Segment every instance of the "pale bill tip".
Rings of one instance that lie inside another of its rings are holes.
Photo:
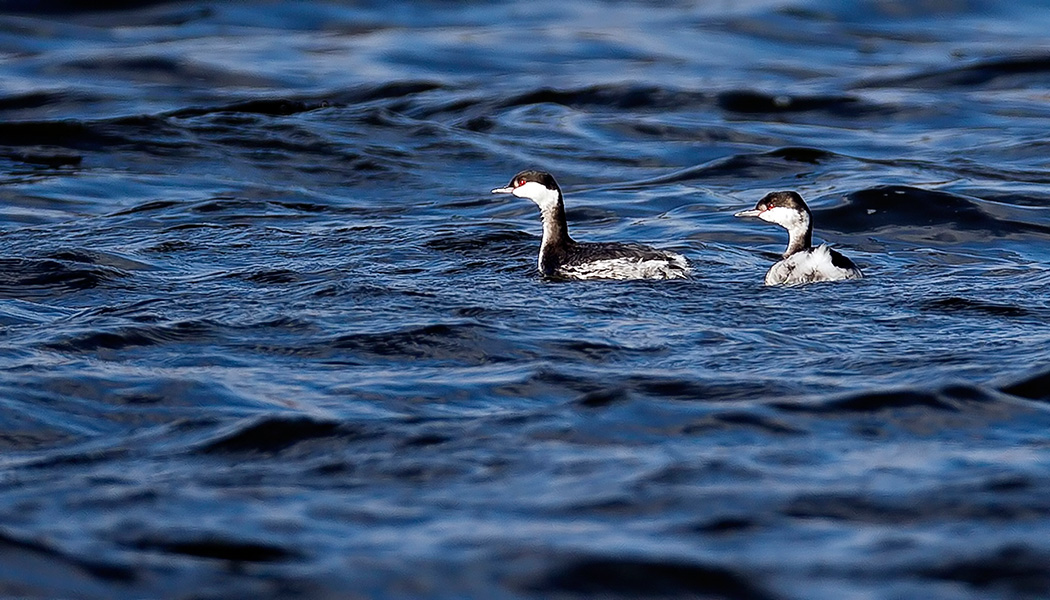
[[[761,214],[761,211],[754,209],[742,211],[735,213],[734,217],[756,217]]]
[[[491,193],[495,194],[500,193],[510,193],[514,190],[513,189],[509,187],[500,187],[502,188],[497,188],[492,190]]]

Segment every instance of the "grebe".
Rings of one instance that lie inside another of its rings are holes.
[[[682,255],[637,244],[611,243],[583,243],[575,241],[569,236],[561,190],[551,174],[543,171],[526,170],[515,175],[507,186],[492,190],[492,193],[504,193],[531,200],[540,208],[543,232],[538,261],[539,270],[546,277],[581,280],[588,279],[674,279],[687,277],[690,270],[687,260]]]
[[[861,270],[848,258],[824,244],[812,248],[812,218],[810,210],[800,195],[792,190],[768,193],[759,201],[754,209],[736,213],[735,217],[757,217],[785,228],[789,234],[789,241],[782,260],[774,264],[765,275],[765,285],[792,284],[862,278]]]

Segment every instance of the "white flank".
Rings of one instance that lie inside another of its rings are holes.
[[[676,279],[688,277],[690,271],[687,260],[682,256],[672,253],[667,253],[667,259],[644,259],[626,257],[622,258],[603,259],[576,265],[563,266],[558,269],[557,274],[568,279],[584,280],[589,279],[612,279],[621,280],[644,279]]]
[[[823,244],[808,251],[799,252],[773,265],[766,274],[765,285],[778,285],[783,284],[790,285],[824,281],[831,281],[862,278],[862,273],[857,269],[843,269],[836,266],[832,263],[832,258],[828,247]]]

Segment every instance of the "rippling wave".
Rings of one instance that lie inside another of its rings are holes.
[[[1046,142],[1049,14],[1039,3],[752,1],[733,3],[306,3],[0,2],[0,449],[0,594],[27,598],[254,597],[1036,598],[1050,594],[1048,470],[1050,192]],[[688,255],[696,276],[675,282],[551,282],[535,273],[541,226],[532,203],[487,192],[524,167],[547,168],[561,181],[574,238],[647,242]],[[787,244],[783,230],[732,218],[771,190],[797,189],[813,208],[816,239],[842,249],[866,272],[863,281],[766,289],[762,276]]]

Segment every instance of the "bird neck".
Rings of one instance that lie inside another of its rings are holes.
[[[568,233],[568,229],[563,202],[559,194],[557,201],[541,207],[540,211],[543,229],[541,247],[563,247],[573,242]]]
[[[541,206],[540,210],[543,229],[543,235],[538,260],[538,269],[546,275],[554,275],[566,249],[576,242],[569,236],[564,207],[559,193],[557,201]]]
[[[801,218],[790,224],[790,226],[785,227],[789,234],[789,241],[785,252],[782,257],[787,258],[796,253],[809,250],[812,246],[812,225],[810,217],[803,213]]]

